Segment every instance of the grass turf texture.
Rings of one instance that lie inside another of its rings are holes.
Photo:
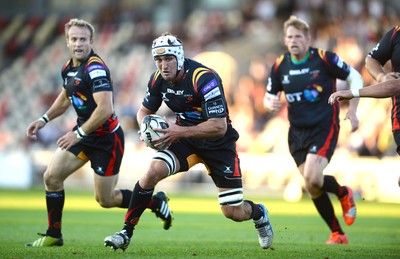
[[[125,209],[103,209],[94,200],[92,193],[66,190],[66,199],[63,223],[64,246],[40,248],[24,247],[25,243],[35,240],[37,232],[45,232],[47,220],[43,190],[24,191],[0,190],[0,254],[2,258],[185,258],[400,258],[400,204],[389,204],[358,201],[358,217],[354,225],[349,227],[344,224],[339,203],[334,201],[335,210],[340,222],[349,239],[349,245],[324,245],[330,234],[326,225],[318,215],[311,201],[307,199],[297,203],[288,203],[281,200],[269,200],[264,197],[246,197],[258,202],[262,202],[268,207],[275,234],[272,249],[264,250],[260,248],[252,221],[237,223],[224,218],[220,211],[216,197],[210,196],[205,198],[190,194],[170,194],[170,203],[175,219],[170,230],[164,230],[160,220],[148,210],[144,213],[126,252],[119,250],[115,252],[103,246],[104,237],[112,234],[122,228]]]

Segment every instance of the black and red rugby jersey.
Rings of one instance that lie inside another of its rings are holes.
[[[97,106],[96,102],[94,101],[93,94],[102,91],[113,91],[111,76],[108,68],[100,57],[96,54],[92,50],[88,58],[77,67],[72,67],[72,63],[70,59],[63,67],[62,72],[63,86],[78,116],[77,121],[78,125],[81,125],[87,121]],[[114,131],[119,125],[117,116],[114,113],[101,127],[89,135],[103,135]]]
[[[339,123],[339,104],[332,105],[328,104],[328,99],[331,94],[336,91],[336,83],[337,79],[345,80],[348,76],[350,72],[350,66],[346,63],[334,53],[316,48],[309,48],[309,57],[302,62],[296,64],[291,61],[290,53],[288,52],[278,58],[272,67],[269,79],[267,85],[267,93],[275,95],[279,92],[283,91],[288,103],[288,117],[291,125],[304,128],[313,127],[322,123]]]

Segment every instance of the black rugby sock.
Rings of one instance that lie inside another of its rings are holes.
[[[120,190],[122,194],[122,202],[120,206],[118,207],[123,208],[128,208],[129,206],[132,195],[132,191],[127,189],[120,189]]]
[[[251,219],[256,220],[260,219],[263,215],[263,212],[260,207],[253,202],[249,200],[244,200],[244,202],[246,202],[250,204],[252,208],[252,212],[250,218]]]
[[[65,198],[65,194],[63,189],[62,191],[56,192],[50,192],[46,191],[46,201],[48,217],[48,228],[46,234],[47,235],[53,237],[58,238],[62,236],[61,232],[62,224],[62,215]]]
[[[330,175],[325,175],[323,185],[321,189],[326,192],[332,193],[337,195],[337,197],[342,198],[346,195],[347,195],[347,189],[341,186],[336,180],[336,178]]]
[[[341,228],[337,219],[334,213],[334,209],[327,193],[325,191],[322,195],[315,199],[312,199],[316,208],[319,213],[331,230],[333,232],[338,232],[342,235],[344,233]]]
[[[140,216],[141,216],[145,209],[146,209],[149,202],[151,200],[154,189],[148,190],[142,189],[139,184],[139,182],[137,182],[133,190],[132,196],[130,202],[127,213],[125,216],[125,222],[124,227],[123,229],[127,231],[128,236],[130,237],[133,235],[133,231],[134,227],[138,224]]]

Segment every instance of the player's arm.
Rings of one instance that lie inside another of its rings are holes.
[[[97,106],[89,118],[84,124],[80,126],[81,132],[85,133],[86,135],[94,131],[100,127],[114,112],[113,99],[113,91],[101,91],[93,93],[93,97],[95,102]]]
[[[350,71],[348,76],[345,80],[349,83],[350,91],[355,93],[356,94],[358,93],[361,88],[363,88],[363,80],[361,74],[356,70],[352,67],[350,65]],[[349,119],[351,123],[351,131],[353,132],[357,130],[359,126],[359,122],[358,118],[356,114],[358,105],[359,104],[359,100],[358,98],[350,99],[348,111],[346,114],[345,119]]]
[[[142,105],[141,105],[137,113],[136,117],[138,125],[140,126],[142,121],[145,116],[150,114],[154,114],[156,113],[152,111]]]
[[[42,117],[37,120],[36,120],[29,125],[27,129],[27,136],[32,139],[35,140],[37,139],[37,135],[36,135],[39,130],[44,127],[47,122],[56,118],[65,113],[65,112],[71,104],[69,98],[67,97],[66,90],[63,88],[56,99],[48,110]]]
[[[174,129],[174,133],[176,137],[185,138],[195,138],[199,139],[214,138],[220,138],[224,136],[226,132],[227,128],[227,121],[226,116],[222,118],[209,118],[208,120],[194,126],[188,126],[182,127],[175,125],[177,129]]]
[[[281,110],[282,106],[281,100],[282,87],[281,89],[280,83],[277,72],[274,68],[276,67],[276,62],[281,62],[277,60],[271,68],[270,73],[266,87],[266,90],[263,101],[264,108],[269,112],[273,112]],[[281,56],[280,60],[283,58]]]
[[[336,101],[347,100],[354,98],[360,97],[381,98],[386,98],[394,96],[400,95],[400,79],[394,79],[372,85],[371,86],[367,86],[359,90],[355,95],[349,90],[345,90],[336,92],[331,95],[329,99],[329,103],[332,104]]]
[[[52,105],[46,113],[48,117],[49,121],[54,119],[65,113],[65,112],[69,107],[72,104],[67,96],[66,91],[64,88],[62,90]]]
[[[359,97],[363,97],[382,98],[386,98],[394,96],[400,95],[400,80],[398,79],[391,79],[393,80],[389,80],[373,85],[369,86],[359,90]]]
[[[381,65],[379,61],[373,58],[369,55],[365,58],[365,67],[369,73],[377,82],[381,82],[384,81],[384,80],[386,73],[384,70],[383,66]]]

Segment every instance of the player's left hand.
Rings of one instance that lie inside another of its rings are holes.
[[[351,132],[355,132],[359,127],[359,122],[358,118],[355,113],[349,112],[347,112],[345,116],[345,120],[349,119],[351,124]]]
[[[57,144],[61,149],[66,150],[67,150],[80,141],[80,139],[78,139],[76,133],[73,132],[69,132],[64,135],[57,140]]]
[[[331,106],[332,105],[336,102],[335,101],[349,100],[353,98],[353,96],[350,90],[340,90],[342,91],[338,91],[331,94],[328,100],[328,102]]]

